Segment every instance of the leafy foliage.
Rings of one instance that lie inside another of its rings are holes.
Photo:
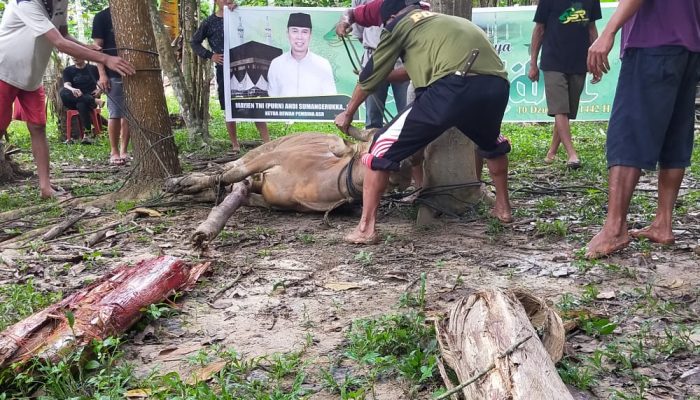
[[[61,299],[62,293],[45,293],[38,291],[35,287],[32,279],[29,279],[25,284],[8,284],[0,285],[0,332],[4,329],[25,317],[32,314]]]

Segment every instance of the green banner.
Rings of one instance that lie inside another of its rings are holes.
[[[552,121],[552,118],[547,116],[543,74],[540,74],[540,82],[532,83],[527,76],[530,58],[529,51],[532,31],[534,26],[533,20],[536,6],[517,7],[479,8],[473,10],[473,22],[484,30],[505,64],[511,84],[509,101],[504,118],[506,122],[545,121]],[[619,37],[609,56],[611,71],[603,77],[602,81],[596,84],[590,84],[590,74],[581,97],[577,120],[591,121],[596,120],[608,120],[614,96],[620,66]],[[604,27],[618,3],[602,4],[602,19],[596,22],[599,32]]]
[[[229,68],[225,84],[227,120],[286,121],[330,121],[337,110],[344,108],[358,79],[347,53],[354,54],[335,34],[335,26],[343,10],[339,8],[252,7],[239,7],[235,11],[225,11],[225,45],[224,64]],[[509,102],[504,121],[552,121],[547,115],[543,80],[533,83],[528,79],[529,49],[536,6],[521,7],[477,8],[473,10],[473,22],[483,29],[506,65],[511,85]],[[599,84],[586,83],[581,99],[578,120],[608,120],[620,66],[618,40],[610,56],[611,70]],[[615,3],[602,5],[603,19],[597,22],[598,30],[602,29],[616,7]],[[286,27],[293,21],[296,25],[312,25],[309,30],[299,33]],[[355,39],[348,43],[361,56],[363,52],[361,44]],[[297,52],[309,50],[311,55],[295,61],[293,49]],[[396,112],[390,92],[386,107],[393,116]],[[364,109],[354,119],[364,121]]]

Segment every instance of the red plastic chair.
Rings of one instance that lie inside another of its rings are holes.
[[[66,138],[69,142],[72,138],[71,134],[72,130],[72,121],[73,117],[77,117],[78,124],[80,135],[79,140],[83,139],[84,135],[84,128],[80,119],[78,110],[74,110],[68,109],[66,115]],[[94,108],[91,113],[91,118],[93,127],[93,131],[96,137],[100,133],[102,129],[102,125],[100,117],[100,108]]]

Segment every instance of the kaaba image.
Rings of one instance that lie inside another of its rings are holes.
[[[231,75],[230,84],[232,98],[251,97],[264,97],[268,95],[268,81],[267,76],[270,64],[273,59],[281,55],[284,52],[279,48],[253,41],[250,41],[239,46],[230,49],[229,55]]]

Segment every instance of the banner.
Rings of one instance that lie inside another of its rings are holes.
[[[226,119],[244,121],[331,121],[344,109],[358,80],[348,53],[362,55],[364,50],[357,39],[346,42],[355,49],[347,49],[335,33],[335,25],[342,14],[343,8],[274,7],[239,7],[232,11],[225,9],[224,17],[225,45],[224,64],[229,69],[225,79]],[[511,84],[509,101],[504,122],[552,121],[547,115],[543,76],[535,84],[528,79],[529,53],[535,6],[518,7],[474,8],[472,21],[484,30],[506,66]],[[619,38],[610,54],[611,70],[600,83],[593,85],[587,80],[581,99],[577,120],[608,120],[611,109],[620,65]],[[600,32],[616,8],[616,3],[603,3],[602,8],[603,19],[596,22]],[[391,90],[387,99],[387,109],[392,116],[396,114]],[[353,119],[364,121],[364,106]]]

